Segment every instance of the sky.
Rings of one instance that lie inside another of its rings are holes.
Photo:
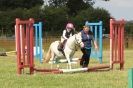
[[[112,16],[117,19],[124,19],[130,21],[128,20],[133,20],[133,0],[111,0],[107,2],[100,0],[94,0],[96,1],[94,6],[97,7],[101,7],[107,10],[108,10],[111,15]]]
[[[94,0],[95,2],[94,7],[100,7],[105,9],[108,10],[111,15],[112,16],[117,19],[119,20],[120,19],[124,19],[128,21],[131,20],[133,20],[133,0],[111,0],[106,2],[101,0]],[[49,0],[45,0],[43,1],[47,1]]]

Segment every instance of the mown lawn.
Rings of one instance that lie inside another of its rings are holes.
[[[115,66],[114,70],[110,71],[97,72],[93,72],[87,73],[88,72],[83,73],[79,73],[63,74],[48,74],[36,73],[33,75],[23,74],[19,76],[16,73],[16,57],[12,55],[13,56],[9,56],[11,55],[3,57],[1,55],[0,60],[0,88],[127,88],[128,84],[128,69],[133,67],[133,58],[132,53],[133,55],[133,50],[125,50],[125,69],[122,71],[118,70],[118,66],[119,65]],[[109,51],[104,51],[103,54],[103,63],[107,63],[109,59]],[[44,67],[48,66],[49,69],[50,65],[47,64],[47,65],[42,64],[42,66],[40,63],[36,62],[37,66],[40,67]],[[90,65],[90,66],[98,64],[98,61],[94,60],[91,60]],[[74,56],[79,57],[80,57],[80,52],[79,52]],[[26,72],[27,74],[27,71]]]

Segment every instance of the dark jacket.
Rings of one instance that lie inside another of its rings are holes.
[[[90,30],[88,33],[88,37],[87,35],[84,31],[83,29],[81,32],[82,40],[83,44],[84,42],[85,47],[83,48],[88,48],[89,50],[92,46],[91,43],[92,39],[94,42],[93,34]]]

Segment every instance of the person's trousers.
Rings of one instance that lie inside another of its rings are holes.
[[[88,67],[88,66],[90,59],[91,49],[89,49],[81,48],[81,50],[83,54],[81,59],[80,64],[82,67]]]

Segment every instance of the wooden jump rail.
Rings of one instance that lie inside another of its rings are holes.
[[[33,28],[34,20],[33,18],[29,18],[31,19],[25,21],[21,21],[21,20],[17,18],[16,21],[16,26],[15,30],[16,42],[17,60],[17,72],[18,74],[22,74],[22,70],[25,68],[29,68],[29,70],[30,74],[34,74],[34,72],[52,73],[57,74],[65,73],[70,72],[88,71],[88,72],[92,71],[96,71],[100,69],[110,68],[113,69],[113,65],[117,63],[121,64],[120,65],[120,69],[123,69],[124,67],[124,48],[123,44],[124,40],[124,24],[125,24],[124,20],[118,21],[111,19],[110,22],[110,64],[108,65],[100,65],[93,67],[89,68],[85,68],[69,69],[40,69],[36,68],[34,63],[33,48],[34,43],[33,40]]]
[[[33,52],[33,43],[34,45],[33,38],[33,29],[34,19],[32,18],[28,19],[30,20],[21,21],[18,17],[16,20],[15,34],[16,38],[16,46],[17,50],[16,48],[17,54],[17,72],[18,74],[22,74],[22,72],[24,69],[25,68],[29,68],[29,70],[30,74],[34,74],[34,72],[38,72],[53,73],[61,73],[63,72],[58,69],[39,69],[35,68]]]

